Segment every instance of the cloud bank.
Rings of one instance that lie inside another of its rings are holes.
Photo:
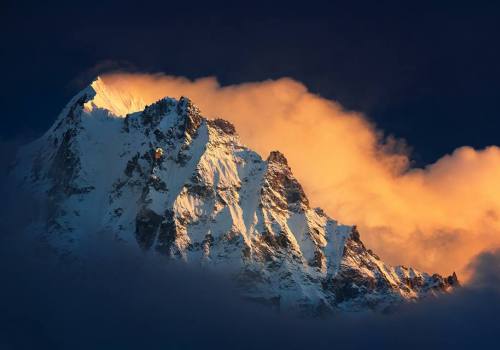
[[[303,84],[289,78],[221,87],[215,78],[204,78],[193,81],[184,78],[167,76],[162,74],[136,74],[112,73],[102,77],[105,83],[112,88],[124,91],[149,104],[165,96],[176,97],[187,96],[200,107],[205,116],[225,118],[235,124],[242,141],[265,157],[272,150],[277,149],[285,153],[294,172],[303,185],[313,205],[322,207],[333,217],[346,224],[357,224],[367,245],[392,264],[411,265],[424,270],[447,274],[458,270],[462,279],[468,277],[466,268],[472,257],[481,252],[500,246],[500,151],[495,145],[482,150],[476,150],[466,146],[459,148],[423,169],[410,168],[411,159],[404,142],[393,137],[386,137],[361,113],[344,110],[340,104],[310,93]]]
[[[157,256],[139,254],[125,245],[114,242],[105,233],[90,237],[88,244],[92,257],[81,260],[69,260],[53,254],[48,248],[32,240],[26,241],[15,235],[0,235],[0,348],[8,350],[31,349],[246,349],[356,349],[372,348],[393,349],[494,348],[500,328],[500,291],[498,283],[489,277],[500,275],[500,251],[482,254],[469,266],[475,283],[448,296],[404,306],[395,313],[387,315],[368,313],[334,315],[325,319],[299,319],[287,314],[280,314],[256,304],[250,304],[237,298],[231,281],[207,271],[168,262]]]

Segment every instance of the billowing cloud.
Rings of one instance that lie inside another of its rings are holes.
[[[466,267],[472,256],[500,245],[500,148],[493,146],[479,151],[464,146],[423,169],[409,168],[410,160],[403,142],[394,138],[384,138],[381,132],[360,113],[344,110],[340,104],[310,93],[303,84],[289,78],[221,87],[215,78],[204,78],[193,81],[184,78],[156,75],[115,73],[103,76],[104,83],[115,89],[123,90],[148,104],[166,96],[176,97],[187,96],[200,107],[204,115],[211,117],[221,117],[234,123],[242,141],[265,157],[272,150],[277,149],[285,153],[295,174],[304,186],[313,205],[322,207],[333,217],[344,223],[357,224],[367,245],[390,263],[410,265],[432,272],[449,273],[457,269],[464,276]]]

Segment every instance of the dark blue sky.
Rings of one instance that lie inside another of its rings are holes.
[[[29,135],[36,136],[47,129],[68,99],[87,81],[99,72],[120,68],[134,71],[161,72],[193,78],[214,74],[224,84],[288,76],[304,82],[310,90],[328,98],[335,99],[348,108],[364,112],[384,131],[406,139],[413,148],[417,166],[426,164],[462,145],[481,147],[499,143],[500,120],[497,104],[500,99],[500,6],[490,2],[419,2],[414,5],[383,1],[331,1],[327,6],[304,2],[300,5],[268,3],[262,6],[249,2],[244,5],[188,2],[130,2],[121,0],[108,2],[72,1],[49,5],[42,2],[2,1],[0,7],[2,82],[1,86],[2,124],[0,136],[5,139]]]

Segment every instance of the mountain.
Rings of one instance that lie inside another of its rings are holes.
[[[446,277],[424,273],[402,266],[393,267],[386,264],[362,243],[357,227],[343,225],[329,217],[320,208],[311,208],[304,190],[293,174],[284,155],[277,151],[271,152],[265,161],[260,155],[241,144],[233,125],[222,119],[211,120],[202,116],[198,108],[187,98],[164,98],[149,106],[129,95],[112,89],[98,78],[69,102],[50,129],[40,138],[19,151],[14,171],[22,187],[44,202],[47,216],[31,226],[30,230],[38,233],[60,252],[78,255],[81,241],[91,232],[103,232],[145,251],[155,252],[176,259],[227,272],[233,275],[245,297],[306,314],[315,314],[337,310],[385,309],[399,303],[448,292],[458,285],[456,274]]]

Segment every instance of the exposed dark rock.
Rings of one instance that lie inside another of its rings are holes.
[[[267,159],[268,164],[269,163],[274,162],[286,165],[288,165],[288,163],[286,157],[279,151],[271,151]]]
[[[123,126],[123,131],[126,131],[124,132],[129,133],[130,131],[130,126],[129,119],[130,119],[129,115],[126,115],[124,119]]]
[[[370,249],[367,250],[367,251],[369,255],[373,256],[374,257],[378,260],[380,260],[380,257],[376,254]]]
[[[213,188],[202,183],[196,184],[198,183],[187,183],[185,186],[190,194],[195,195],[199,197],[206,198],[213,198],[215,195]]]
[[[291,245],[291,243],[287,235],[283,232],[282,232],[276,237],[276,241],[278,245],[278,246],[284,249],[288,249]]]
[[[223,119],[215,119],[213,120],[209,120],[208,122],[210,125],[215,127],[224,133],[229,134],[227,135],[232,135],[236,134],[236,130],[233,124]]]
[[[140,166],[138,164],[139,154],[137,154],[133,156],[133,158],[128,161],[127,164],[125,171],[124,171],[127,176],[130,177],[132,176],[134,170]]]
[[[156,250],[159,252],[169,256],[171,255],[171,248],[175,241],[178,234],[177,226],[175,220],[173,211],[167,211],[161,223],[158,237],[158,241],[156,245]]]
[[[242,251],[243,258],[245,259],[249,259],[251,256],[251,250],[249,246],[247,245],[246,244]]]
[[[167,192],[168,190],[166,183],[158,177],[153,175],[152,174],[149,178],[148,183],[151,187],[152,186],[156,191],[161,192]]]
[[[147,208],[143,208],[138,214],[136,218],[136,239],[140,247],[146,250],[150,249],[154,242],[160,225],[162,221],[162,216]]]
[[[459,281],[456,273],[454,271],[452,275],[447,277],[446,279],[448,284],[452,286],[460,286],[460,282]]]
[[[269,168],[265,176],[265,183],[261,191],[262,195],[270,199],[274,206],[282,210],[302,211],[309,207],[309,202],[301,185],[293,176],[290,168],[288,167],[286,159],[280,152],[274,151],[269,155],[267,162],[280,164],[281,166]],[[281,196],[276,196],[274,192],[278,193]]]
[[[359,243],[361,243],[360,236],[359,232],[356,225],[355,224],[352,228],[350,238]]]
[[[82,187],[76,186],[73,182],[77,175],[80,169],[80,160],[77,154],[72,149],[73,141],[77,134],[76,128],[70,128],[63,134],[63,138],[54,158],[48,173],[48,175],[52,180],[53,185],[49,192],[49,194],[54,201],[55,204],[63,193],[68,196],[73,195],[87,193],[93,190],[94,186],[86,186]]]
[[[77,133],[75,128],[68,129],[63,135],[63,138],[52,163],[48,174],[54,181],[54,186],[53,191],[55,192],[59,190],[66,191],[75,174],[79,165],[79,160],[76,154],[72,150],[71,148],[73,140]]]
[[[179,130],[181,131],[181,135],[188,136],[191,138],[194,138],[197,132],[197,131],[203,120],[199,110],[189,99],[185,97],[181,97],[177,105],[177,112],[182,118],[183,116],[184,123],[179,126]]]
[[[176,162],[182,166],[185,166],[189,161],[192,158],[190,154],[184,150],[181,150],[177,155]]]
[[[338,304],[354,299],[367,294],[373,292],[377,286],[377,281],[369,276],[362,275],[358,270],[349,268],[342,268],[334,278],[326,281],[323,285],[324,288],[334,293],[335,297],[335,302]]]
[[[214,239],[212,235],[208,233],[209,234],[206,234],[204,239],[201,244],[203,250],[205,255],[208,256],[210,252],[210,250],[214,243]]]
[[[141,115],[142,124],[154,128],[158,125],[162,118],[167,114],[168,114],[171,109],[175,104],[172,100],[166,98],[158,101],[148,106],[147,105]]]
[[[319,208],[314,208],[314,211],[320,216],[326,216],[326,215],[323,209]]]
[[[166,137],[160,130],[156,129],[154,130],[154,134],[156,138],[157,142],[161,143],[162,142],[166,142],[167,138]]]
[[[324,261],[325,257],[323,252],[320,250],[316,250],[314,253],[314,257],[308,262],[311,267],[316,267],[320,269],[324,268]]]
[[[406,279],[407,285],[412,289],[419,288],[424,286],[424,280],[422,277],[418,276],[414,276],[414,277]]]

